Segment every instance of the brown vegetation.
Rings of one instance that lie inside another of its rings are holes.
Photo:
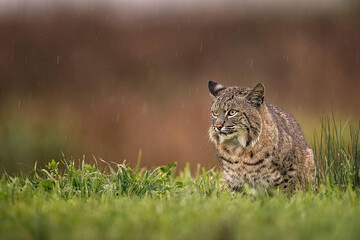
[[[279,105],[297,117],[301,124],[332,110],[358,118],[360,103],[360,30],[359,11],[354,9],[331,13],[302,15],[281,14],[277,15],[231,11],[202,14],[199,10],[190,13],[143,15],[107,8],[90,11],[61,8],[51,11],[4,13],[0,18],[0,98],[1,102],[0,119],[0,161],[3,168],[10,172],[19,168],[18,162],[33,165],[34,161],[44,161],[60,157],[62,150],[67,157],[82,158],[83,153],[89,158],[93,155],[112,161],[120,162],[126,159],[134,166],[141,148],[143,166],[152,166],[177,161],[181,167],[186,162],[212,167],[218,165],[207,136],[210,101],[207,84],[210,79],[231,85],[252,86],[259,81],[266,85],[266,101]]]

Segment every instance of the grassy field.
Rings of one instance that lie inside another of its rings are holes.
[[[317,167],[316,178],[307,191],[297,191],[293,194],[283,193],[277,189],[250,194],[248,188],[236,193],[229,193],[222,182],[218,171],[199,168],[195,174],[191,174],[189,167],[175,173],[175,164],[171,164],[151,170],[130,167],[125,164],[107,163],[98,158],[97,163],[91,165],[83,161],[53,160],[44,168],[35,167],[31,173],[14,176],[3,175],[0,184],[0,239],[183,239],[360,239],[360,180],[359,176],[360,156],[359,140],[360,126],[347,124],[339,128],[329,120],[323,120],[321,132],[314,135],[313,146],[315,152]]]

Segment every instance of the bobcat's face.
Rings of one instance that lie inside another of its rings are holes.
[[[239,144],[243,147],[248,146],[256,141],[261,131],[262,121],[259,112],[259,108],[263,101],[263,86],[258,86],[251,90],[246,88],[232,87],[226,88],[219,84],[213,82],[209,82],[209,89],[213,97],[213,102],[210,113],[211,125],[209,132],[210,134],[210,139],[214,142],[220,144],[232,143]]]
[[[212,125],[212,129],[217,136],[223,140],[235,138],[241,135],[246,136],[249,128],[250,127],[246,119],[244,112],[244,108],[240,104],[236,104],[237,102],[241,102],[240,99],[235,100],[230,98],[231,99],[223,98],[216,98],[211,108],[210,118]]]

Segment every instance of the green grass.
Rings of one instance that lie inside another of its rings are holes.
[[[91,165],[83,161],[52,160],[44,169],[35,167],[32,172],[15,176],[3,175],[0,182],[0,239],[183,239],[360,239],[360,182],[359,175],[360,153],[359,143],[360,127],[348,124],[338,128],[334,122],[323,120],[321,132],[314,135],[313,146],[315,152],[317,167],[316,178],[307,191],[297,191],[293,194],[283,193],[277,189],[252,194],[246,189],[237,193],[230,193],[225,188],[218,171],[199,168],[195,174],[191,174],[189,166],[175,174],[175,164],[171,164],[151,170],[132,168],[124,164],[108,163],[100,159]]]

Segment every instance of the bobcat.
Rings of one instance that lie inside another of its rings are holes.
[[[215,145],[216,154],[222,167],[222,176],[229,188],[234,191],[240,189],[246,184],[253,188],[261,188],[266,189],[272,186],[286,189],[295,190],[298,181],[304,189],[306,182],[312,179],[314,172],[314,161],[312,149],[308,145],[299,126],[293,117],[278,107],[264,103],[265,86],[259,82],[253,89],[241,87],[226,87],[210,80],[208,87],[213,98],[211,109],[211,126],[209,130],[210,139]]]

